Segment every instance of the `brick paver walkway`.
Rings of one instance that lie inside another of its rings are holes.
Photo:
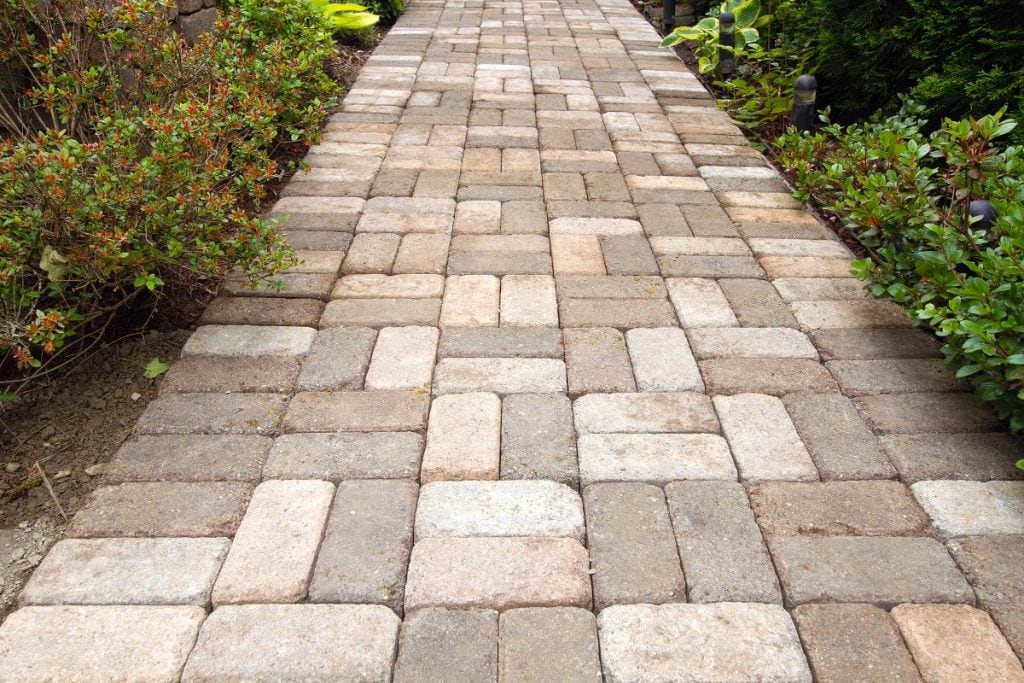
[[[934,344],[893,305],[869,299],[848,273],[849,253],[791,198],[787,188],[626,0],[415,1],[369,62],[309,159],[313,172],[293,179],[275,210],[305,260],[282,292],[255,296],[234,284],[214,303],[96,494],[30,580],[19,610],[0,629],[0,680],[203,680],[594,681],[836,681],[1024,681],[1024,486],[1012,464],[1022,449],[941,365]]]

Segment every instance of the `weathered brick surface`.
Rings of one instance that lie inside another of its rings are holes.
[[[886,608],[902,602],[974,602],[974,594],[943,546],[932,538],[920,537],[775,537],[769,543],[788,606],[824,601],[870,603]]]
[[[770,557],[742,486],[734,482],[675,482],[666,486],[665,490],[678,547],[687,581],[690,602],[781,602],[780,589]]]
[[[916,683],[922,680],[913,659],[905,646],[895,623],[884,610],[874,606],[859,604],[807,604],[793,610],[793,617],[806,651],[811,669],[818,680],[885,683],[898,681],[902,683]]]
[[[569,394],[575,396],[590,393],[635,392],[636,386],[624,337],[619,331],[611,328],[588,328],[584,329],[567,329],[563,331]]]
[[[466,680],[497,681],[498,632],[498,613],[492,610],[479,609],[465,610],[451,610],[440,608],[423,608],[409,614],[403,622],[393,680],[397,683],[431,683],[444,680],[459,681]]]
[[[685,583],[663,494],[657,487],[638,483],[610,483],[589,485],[584,492],[587,521],[588,545],[593,569],[594,607],[599,611],[610,605],[619,604],[685,602]]]
[[[252,489],[251,485],[241,482],[147,482],[143,483],[127,483],[116,486],[102,486],[93,492],[87,505],[74,516],[66,531],[67,537],[160,537],[177,536],[196,537],[203,536],[220,537],[233,535],[241,520]]]
[[[214,586],[213,600],[216,605],[262,602],[297,602],[305,597],[310,573],[334,491],[334,485],[323,481],[281,480],[266,482],[257,487],[233,541],[227,558]]]
[[[577,461],[577,449],[571,404],[566,396],[559,394],[527,394],[507,395],[502,402],[500,473],[501,479],[548,479],[576,487],[579,482],[579,471]]]
[[[173,681],[177,679],[195,642],[197,633],[206,615],[200,606],[54,606],[25,608],[9,616],[0,627],[0,669],[7,680],[50,680],[57,681],[132,680]]]
[[[273,442],[270,438],[251,435],[166,435],[162,436],[141,436],[122,445],[106,469],[107,483],[138,481],[259,481],[261,469]]]
[[[416,479],[425,441],[421,435],[409,432],[373,432],[369,433],[309,434],[286,434],[275,439],[263,470],[263,477],[267,479],[322,479],[335,481],[353,479]]]
[[[391,610],[379,605],[303,605],[244,605],[219,607],[205,621],[182,676],[182,681],[229,680],[262,680],[280,677],[283,671],[300,680],[390,680],[400,620]]]
[[[1024,670],[995,624],[986,613],[965,605],[907,605],[896,606],[892,614],[924,680],[983,680],[1024,681]]]
[[[499,680],[514,682],[541,681],[562,681],[568,683],[582,683],[600,680],[601,673],[596,622],[594,615],[585,609],[567,607],[525,608],[509,610],[501,615],[499,625]]]
[[[801,648],[797,632],[789,615],[779,606],[736,603],[712,605],[621,605],[610,608],[599,615],[598,626],[605,680],[617,682],[647,680],[811,681],[811,674]]]
[[[412,539],[413,517],[417,494],[417,485],[409,481],[366,480],[339,482],[318,554],[309,589],[309,597],[312,602],[384,604],[401,613],[404,594],[404,581]]]

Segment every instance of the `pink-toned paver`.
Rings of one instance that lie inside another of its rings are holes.
[[[0,681],[69,680],[663,680],[1019,680],[1024,582],[1014,558],[1024,527],[1024,483],[1013,465],[1024,445],[942,368],[937,345],[893,303],[875,301],[850,273],[851,254],[792,194],[774,170],[628,0],[414,0],[364,67],[298,175],[272,210],[303,259],[281,291],[251,291],[229,280],[100,487],[22,594],[21,608],[0,625]]]

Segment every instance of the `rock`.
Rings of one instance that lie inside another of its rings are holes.
[[[70,470],[59,470],[53,477],[54,480],[61,480],[67,478],[71,474]]]
[[[15,473],[21,468],[21,464],[17,462],[7,462],[4,468],[7,473]]]
[[[84,469],[84,473],[90,477],[94,477],[99,476],[105,473],[106,469],[106,464],[102,463],[98,463],[87,467]]]

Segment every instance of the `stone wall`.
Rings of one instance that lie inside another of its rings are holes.
[[[177,9],[174,13],[173,20],[187,43],[191,44],[203,33],[212,29],[217,17],[217,11],[215,7],[215,0],[177,0]]]

